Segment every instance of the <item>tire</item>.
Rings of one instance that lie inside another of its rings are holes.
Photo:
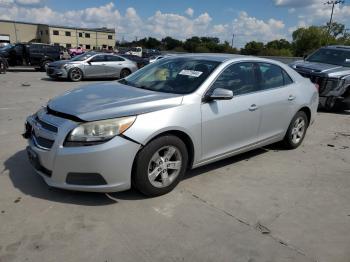
[[[6,71],[6,66],[4,62],[2,61],[0,61],[0,74],[4,73],[5,75]]]
[[[48,60],[46,60],[42,62],[41,67],[40,66],[41,71],[46,72],[47,67],[49,66],[47,65],[53,61]]]
[[[131,74],[131,71],[128,69],[122,69],[120,73],[120,79],[124,78]]]
[[[305,136],[309,123],[307,116],[304,111],[299,111],[293,118],[290,124],[284,139],[283,142],[286,148],[289,149],[294,149],[300,146],[305,137]]]
[[[75,67],[75,68],[70,69],[68,73],[68,76],[70,80],[74,82],[78,82],[82,80],[83,78],[83,73],[81,69]]]
[[[154,197],[165,194],[173,190],[180,181],[186,171],[188,162],[188,154],[186,146],[180,138],[171,135],[167,135],[158,138],[152,141],[140,150],[135,160],[133,171],[132,182],[133,186],[146,196]],[[167,158],[167,153],[171,157]]]

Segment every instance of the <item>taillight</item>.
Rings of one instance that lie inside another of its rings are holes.
[[[315,83],[314,85],[318,92],[319,92],[319,88],[320,88],[319,84]]]

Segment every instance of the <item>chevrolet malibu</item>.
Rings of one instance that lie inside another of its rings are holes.
[[[286,148],[295,149],[302,143],[309,125],[314,121],[318,104],[318,91],[314,84],[287,66],[275,61],[252,57],[225,55],[192,54],[166,58],[147,66],[121,80],[107,83],[90,85],[69,91],[49,101],[46,106],[27,118],[25,136],[28,140],[27,152],[30,161],[36,170],[50,186],[73,190],[101,192],[113,192],[126,190],[133,186],[146,195],[151,196],[161,195],[170,191],[177,185],[188,169],[194,168],[282,140]]]
[[[63,60],[50,63],[46,68],[46,72],[48,76],[54,79],[63,78],[68,79],[75,82],[80,81],[84,79],[91,78],[123,78],[127,76],[138,69],[137,65],[133,62],[126,58],[117,55],[106,53],[89,52],[76,56],[69,60]]]

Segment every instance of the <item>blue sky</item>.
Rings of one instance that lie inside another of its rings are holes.
[[[185,39],[194,35],[219,37],[222,41],[226,40],[231,41],[232,33],[235,33],[235,45],[241,47],[248,41],[256,40],[264,42],[281,38],[291,39],[291,34],[296,28],[312,25],[323,25],[329,20],[330,12],[330,7],[323,4],[322,0],[247,0],[243,1],[215,0],[192,0],[182,1],[152,0],[148,1],[140,0],[121,0],[117,1],[105,0],[55,0],[0,0],[0,19],[11,19],[34,22],[86,27],[100,27],[104,26],[116,29],[118,39],[130,40],[147,36],[161,38],[168,35],[180,39]],[[336,7],[334,19],[345,24],[350,29],[350,0],[347,4]]]

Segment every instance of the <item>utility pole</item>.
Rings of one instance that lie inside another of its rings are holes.
[[[331,27],[332,25],[334,10],[335,5],[342,4],[346,3],[345,2],[345,0],[338,0],[334,1],[328,1],[323,4],[326,5],[331,5],[332,7],[331,15],[328,27],[328,36],[330,33]]]
[[[232,37],[231,46],[233,49],[233,45],[235,34],[232,34]]]

